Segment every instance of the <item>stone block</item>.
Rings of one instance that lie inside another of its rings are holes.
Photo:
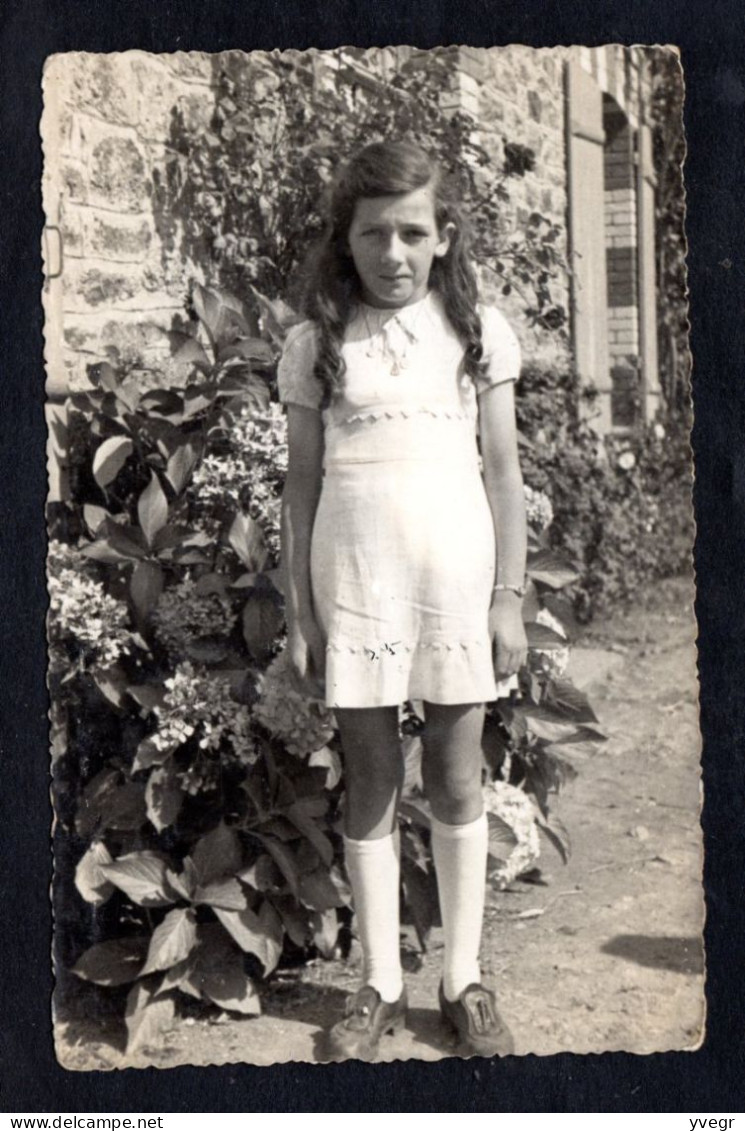
[[[79,203],[86,203],[88,199],[88,186],[84,168],[80,162],[69,160],[62,161],[59,170],[59,175],[62,186],[63,192],[70,200]]]
[[[85,253],[84,211],[74,203],[70,201],[63,195],[60,206],[59,224],[63,242],[63,253],[65,257],[82,257]]]
[[[129,274],[104,270],[98,267],[82,265],[82,269],[75,272],[71,279],[68,271],[68,293],[78,309],[82,306],[91,308],[116,306],[132,298],[140,289],[138,277]]]
[[[153,348],[164,348],[167,344],[167,329],[171,326],[172,317],[145,320],[139,313],[126,317],[119,315],[114,319],[109,319],[102,324],[99,339],[103,348],[113,357],[125,362],[140,360],[146,350]]]
[[[72,353],[87,353],[98,356],[99,336],[95,327],[91,325],[91,319],[83,318],[76,321],[73,315],[67,313],[65,319],[63,338],[66,349]]]
[[[183,83],[175,77],[165,62],[153,56],[138,55],[132,64],[133,80],[136,85],[138,94],[138,108],[137,112],[138,132],[143,139],[166,141],[177,128],[177,105],[179,97],[184,91]]]
[[[480,83],[484,81],[487,69],[486,52],[482,49],[464,46],[459,48],[456,61],[456,68]]]
[[[109,55],[80,52],[64,57],[71,72],[70,96],[74,107],[91,112],[106,121],[123,125],[133,124],[136,120],[137,108],[137,96],[136,85],[132,80],[130,53]]]
[[[153,231],[151,221],[142,217],[125,214],[121,215],[104,211],[90,211],[86,220],[87,237],[86,244],[89,254],[99,259],[123,262],[140,262],[146,257],[153,239]]]
[[[164,61],[173,75],[188,82],[209,84],[212,80],[215,64],[215,58],[203,52],[176,52],[166,57]]]
[[[149,205],[148,189],[149,178],[142,152],[133,137],[119,134],[100,137],[92,147],[89,162],[89,176],[90,202],[117,211],[134,213],[144,211]]]

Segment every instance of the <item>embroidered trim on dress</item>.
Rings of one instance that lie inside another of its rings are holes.
[[[469,642],[448,643],[442,642],[431,643],[421,642],[411,645],[398,642],[378,644],[375,648],[368,646],[339,645],[334,643],[328,643],[326,647],[327,652],[356,654],[395,655],[397,650],[408,653],[419,650],[446,651],[452,652],[461,649],[465,651],[472,647],[484,648],[484,641],[474,640]]]
[[[330,421],[328,427],[333,428],[355,423],[377,422],[382,419],[392,419],[400,417],[406,419],[418,415],[425,415],[435,418],[443,418],[451,420],[464,421],[470,420],[469,414],[460,410],[436,409],[422,406],[409,409],[404,408],[393,410],[388,409],[372,410],[368,412],[358,412],[346,417],[340,421]]]

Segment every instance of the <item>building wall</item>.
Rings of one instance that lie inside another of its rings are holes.
[[[178,155],[169,143],[174,115],[181,114],[192,127],[207,128],[213,107],[212,67],[208,56],[191,54],[164,56],[130,52],[117,55],[70,54],[51,57],[45,69],[42,131],[45,151],[43,197],[47,222],[59,227],[62,245],[62,275],[47,286],[47,349],[50,393],[84,385],[86,364],[105,358],[107,348],[116,348],[122,361],[162,370],[169,354],[166,332],[182,314],[189,277],[200,277],[199,264],[181,262],[168,255],[169,235],[158,216],[158,189]],[[46,240],[46,258],[60,260],[56,239]]]
[[[173,141],[173,121],[181,115],[189,127],[207,130],[213,110],[216,56],[192,53],[163,56],[131,52],[117,55],[57,55],[45,69],[43,134],[45,141],[44,204],[49,227],[44,244],[47,274],[62,273],[46,282],[47,354],[50,394],[83,385],[87,365],[115,350],[119,361],[138,365],[144,380],[168,380],[172,372],[166,331],[181,319],[189,280],[204,278],[201,265],[174,253],[177,217],[162,214],[160,189],[181,159]],[[442,48],[449,61],[450,80],[441,94],[443,107],[470,113],[479,140],[501,170],[506,141],[531,147],[536,157],[534,170],[508,181],[509,201],[502,210],[505,233],[519,232],[535,211],[557,224],[562,232],[556,248],[572,267],[552,285],[557,304],[575,308],[574,343],[578,342],[578,318],[585,318],[585,331],[604,338],[604,351],[589,351],[598,360],[582,376],[610,393],[611,369],[640,350],[635,217],[637,185],[633,183],[634,137],[643,122],[649,87],[640,51],[615,47],[537,49],[516,46],[490,49]],[[571,212],[566,67],[572,62],[588,76],[589,90],[608,95],[620,128],[604,149],[605,191],[584,185],[581,209],[598,207],[605,243],[601,294],[585,291],[577,311],[577,281],[582,265],[573,248],[567,219]],[[525,316],[525,299],[515,290],[507,296],[487,273],[484,287],[514,323],[527,360],[560,367],[572,363],[572,342],[553,332],[534,327]],[[417,55],[409,48],[354,53],[353,66],[373,69],[379,80]],[[344,51],[310,54],[318,74],[344,66]],[[606,410],[601,427],[610,427],[610,412]],[[649,309],[644,327],[649,341]]]

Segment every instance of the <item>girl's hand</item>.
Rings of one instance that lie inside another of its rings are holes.
[[[310,698],[323,699],[325,690],[325,641],[319,627],[315,621],[307,621],[302,624],[293,625],[288,632],[288,651],[292,678],[295,689]]]
[[[498,679],[505,678],[516,673],[526,663],[528,644],[521,609],[521,599],[514,593],[507,591],[494,593],[489,614],[489,627],[493,642],[493,651],[495,663],[495,673]]]

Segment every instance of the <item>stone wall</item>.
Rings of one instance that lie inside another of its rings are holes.
[[[47,286],[47,320],[61,325],[62,343],[48,339],[49,384],[52,392],[84,384],[86,365],[106,357],[106,350],[115,350],[120,360],[144,370],[143,381],[168,368],[169,347],[165,332],[182,313],[189,279],[200,276],[200,264],[185,262],[169,253],[173,235],[158,219],[158,191],[179,157],[172,140],[174,119],[180,115],[192,127],[207,128],[214,105],[211,58],[193,53],[161,56],[132,52],[113,55],[73,54],[52,56],[45,69],[42,131],[44,142],[44,204],[47,222],[59,227],[62,245],[62,276]]]
[[[182,318],[189,280],[205,279],[209,264],[188,261],[181,249],[178,215],[163,206],[163,186],[178,174],[183,161],[173,128],[181,118],[190,129],[207,130],[215,106],[214,85],[221,57],[194,53],[163,56],[128,52],[114,55],[71,54],[54,56],[45,68],[43,133],[45,148],[44,203],[48,225],[45,254],[48,275],[61,272],[45,286],[48,388],[58,395],[85,382],[86,366],[114,351],[114,358],[139,370],[144,383],[174,379],[166,331]],[[505,142],[518,142],[535,152],[535,169],[508,181],[509,199],[502,212],[505,231],[519,232],[534,211],[557,223],[562,235],[555,246],[569,265],[572,255],[567,224],[569,197],[565,70],[569,59],[577,60],[599,90],[606,93],[626,125],[606,148],[606,197],[601,191],[598,205],[605,218],[608,294],[608,361],[618,365],[638,337],[633,233],[634,185],[627,182],[633,168],[633,134],[644,118],[649,83],[640,51],[613,47],[536,49],[512,46],[488,49],[442,48],[449,61],[451,80],[442,93],[442,106],[470,113],[479,140],[501,170]],[[521,340],[525,358],[560,367],[572,363],[569,339],[527,324],[524,297],[515,290],[508,296],[486,275],[486,289],[511,320]],[[379,82],[417,53],[407,48],[365,52],[362,65],[373,69]],[[360,52],[347,59],[340,51],[307,53],[314,72],[360,66]],[[570,310],[571,274],[568,269],[553,285],[555,302]],[[62,239],[63,261],[54,252],[54,226]],[[628,178],[615,185],[614,175]]]
[[[505,224],[515,232],[525,225],[531,213],[537,212],[558,225],[562,234],[554,247],[566,261],[568,255],[566,227],[567,209],[567,173],[563,83],[564,53],[563,49],[535,49],[519,45],[478,52],[484,64],[480,89],[479,122],[482,144],[493,153],[497,168],[502,167],[504,141],[526,145],[535,152],[535,169],[521,177],[511,177],[509,183],[510,204],[505,209]],[[514,291],[509,296],[495,295],[497,301],[516,328],[526,359],[562,366],[570,362],[569,342],[553,332],[533,328],[527,323],[520,295]],[[569,311],[569,271],[551,285],[555,301]],[[460,67],[465,70],[476,53],[466,49],[461,52]]]

